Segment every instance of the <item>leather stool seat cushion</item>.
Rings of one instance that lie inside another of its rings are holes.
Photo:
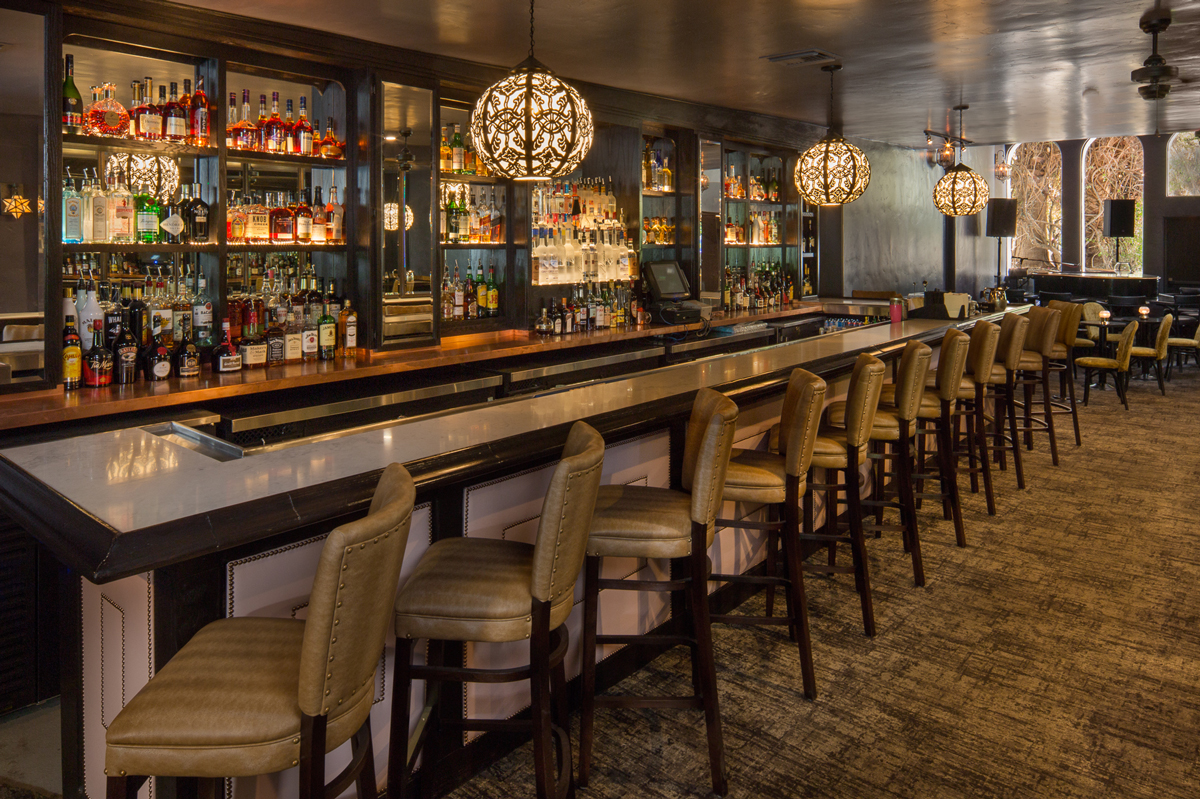
[[[723,500],[739,502],[782,503],[786,500],[786,464],[783,455],[755,450],[733,449],[726,473],[723,495]],[[805,484],[801,479],[801,491]]]
[[[397,637],[420,638],[461,641],[502,642],[527,640],[532,632],[532,583],[534,546],[523,542],[481,538],[450,538],[435,542],[427,551],[397,597],[395,607],[395,629]],[[573,594],[567,593],[559,603],[551,607],[550,629],[564,623],[573,605]]]
[[[234,777],[267,774],[296,766],[300,751],[301,712],[298,701],[301,654],[305,624],[302,620],[243,617],[219,620],[203,627],[129,703],[110,724],[106,737],[106,768],[108,775],[164,775],[186,777]],[[359,729],[371,708],[374,682],[370,681],[354,698],[329,712],[326,751],[337,748]]]
[[[1097,343],[1087,338],[1077,337],[1074,346],[1075,349],[1088,349],[1096,346]],[[1053,357],[1066,357],[1057,355],[1056,355]],[[1056,344],[1056,350],[1059,345]]]
[[[845,469],[847,464],[847,453],[846,430],[841,428],[822,426],[819,431],[815,441],[811,467],[831,469]],[[858,464],[865,463],[867,456],[867,447],[861,447],[859,453]]]
[[[1130,351],[1132,357],[1157,358],[1157,353],[1154,347],[1133,346]]]
[[[870,438],[877,441],[897,441],[900,437],[900,422],[895,409],[879,407],[875,415]],[[838,428],[845,428],[846,401],[837,401],[829,405],[826,409],[826,418],[829,425]],[[909,430],[910,436],[915,430],[915,425],[911,425]]]
[[[988,381],[990,384],[1001,385],[1005,385],[1007,381],[1007,371],[1006,366],[1002,363],[997,363],[993,365]]]
[[[1119,364],[1115,359],[1093,356],[1082,357],[1076,358],[1075,362],[1077,366],[1087,368],[1110,369],[1119,369]]]
[[[1175,347],[1179,347],[1200,348],[1200,343],[1193,339],[1189,338],[1168,338],[1168,346]]]
[[[925,391],[922,396],[917,415],[918,419],[941,419],[941,404],[939,399],[932,391]],[[895,384],[885,384],[882,388],[880,398],[880,407],[888,411],[895,407]]]
[[[961,381],[957,395],[957,399],[972,400],[975,398],[975,382],[972,376],[965,374]],[[937,390],[937,383],[936,374],[931,374],[926,378],[925,388],[932,392]]]
[[[1065,344],[1055,342],[1051,347],[1049,358],[1053,359],[1064,359],[1068,357],[1068,350]]]
[[[1043,367],[1043,359],[1041,353],[1028,350],[1024,350],[1022,354],[1018,367],[1020,370],[1035,371],[1040,371]]]
[[[587,545],[587,554],[604,557],[684,558],[691,553],[691,495],[684,492],[660,488],[618,485],[603,485],[599,490]],[[711,544],[715,530],[710,526],[707,535],[707,544]]]

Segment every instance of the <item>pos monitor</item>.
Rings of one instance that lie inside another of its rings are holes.
[[[643,266],[643,271],[647,279],[648,286],[652,296],[652,301],[656,304],[667,302],[677,302],[689,299],[690,289],[686,277],[676,261],[663,261],[661,262],[649,262]]]

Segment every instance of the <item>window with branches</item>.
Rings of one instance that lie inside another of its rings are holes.
[[[1011,168],[1011,196],[1017,200],[1018,209],[1016,235],[1012,243],[1012,266],[1017,267],[1036,267],[1061,263],[1062,257],[1062,156],[1055,142],[1018,143],[1010,154]]]
[[[1105,199],[1136,199],[1135,236],[1121,240],[1121,261],[1130,264],[1135,272],[1140,271],[1142,264],[1143,190],[1144,172],[1142,143],[1136,136],[1097,138],[1088,144],[1084,158],[1084,223],[1085,267],[1094,270],[1113,270],[1116,264],[1115,254],[1116,240],[1103,236],[1103,209]]]
[[[1172,136],[1167,155],[1168,185],[1167,196],[1200,196],[1200,138],[1194,133],[1177,133]]]

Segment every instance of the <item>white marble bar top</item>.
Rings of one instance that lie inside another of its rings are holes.
[[[950,325],[946,321],[914,320],[897,324],[849,329],[840,333],[690,362],[618,379],[472,406],[461,411],[411,419],[339,438],[303,443],[222,463],[136,427],[1,450],[1,455],[122,534],[380,469],[395,461],[403,463],[518,436],[536,435],[540,430],[759,375],[887,346],[895,341],[933,333]]]

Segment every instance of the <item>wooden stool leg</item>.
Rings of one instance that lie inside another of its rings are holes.
[[[975,405],[973,412],[975,432],[980,455],[980,460],[988,515],[996,515],[995,501],[991,469],[990,454],[988,450],[988,441],[985,412],[986,386],[981,383],[977,383]]]
[[[939,449],[945,449],[945,453],[941,460],[939,470],[944,492],[948,498],[958,546],[965,547],[966,541],[961,512],[961,504],[957,481],[957,470],[953,455],[949,448],[950,428],[950,417],[949,404],[943,401],[942,422],[939,431],[944,442],[939,442]]]
[[[869,570],[863,528],[862,509],[858,476],[858,451],[852,448],[848,451],[846,471],[846,487],[852,552],[857,585],[859,593],[865,633],[869,636],[874,636],[876,631],[869,577]]]
[[[421,746],[422,776],[418,784],[422,799],[434,799],[436,791],[434,781],[435,765],[441,760],[443,751],[446,747],[446,728],[441,722],[442,712],[450,713],[440,700],[441,684],[426,680],[427,705],[430,690],[437,691],[440,697],[434,701],[424,732],[424,741]],[[445,656],[446,642],[441,640],[428,640],[426,664],[433,667],[445,666]]]
[[[574,771],[570,746],[570,736],[571,724],[564,657],[553,668],[551,675],[551,693],[553,705],[552,720],[558,734],[556,740],[561,742],[564,750],[559,752],[558,770],[565,774],[568,781],[567,791],[564,799],[572,799],[575,795],[575,784]],[[567,634],[565,625],[562,633]]]
[[[692,597],[691,609],[698,653],[697,663],[706,721],[713,792],[722,797],[728,792],[719,707],[707,584],[707,531],[704,526],[693,523],[692,540],[692,552],[688,559],[690,564],[690,581],[688,589]]]
[[[405,638],[397,638],[395,647],[388,762],[387,787],[387,799],[403,799],[407,796],[409,772],[408,752],[410,735],[409,723],[412,684],[411,675],[413,640]]]
[[[784,511],[785,523],[782,534],[782,543],[788,582],[788,589],[793,623],[792,627],[794,638],[798,646],[804,694],[810,701],[818,696],[815,680],[801,550],[800,531],[801,520],[798,506],[799,478],[789,476],[787,480],[786,499]]]
[[[887,492],[885,488],[885,470],[886,457],[880,457],[874,460],[874,496],[880,503],[875,509],[875,525],[880,526],[884,521],[884,508],[882,504],[887,498]],[[886,444],[879,442],[870,442],[868,446],[877,454],[882,455],[886,450]],[[876,531],[875,537],[880,538],[883,531]]]
[[[1034,387],[1026,373],[1023,380],[1022,387],[1024,400],[1023,407],[1023,425],[1024,429],[1023,436],[1024,444],[1026,449],[1032,450],[1033,446],[1033,436],[1032,431]]]
[[[1163,368],[1163,362],[1160,360],[1155,360],[1154,365],[1157,381],[1162,395],[1165,396],[1165,388]]]
[[[1025,486],[1020,448],[1020,439],[1017,428],[1016,416],[1015,387],[1011,373],[1008,379],[1009,400],[1008,407],[1008,418],[1010,430],[1012,452],[1018,487],[1024,490]]]
[[[963,416],[955,418],[961,418],[965,434],[967,450],[971,493],[979,493],[979,486],[977,458],[977,439],[975,433],[975,415],[973,411],[964,409]],[[956,438],[958,424],[956,420]]]
[[[601,558],[588,555],[585,560],[584,614],[581,646],[582,650],[580,743],[578,777],[578,783],[582,788],[587,786],[590,774],[595,714],[595,678],[597,651],[598,586]]]
[[[148,778],[144,776],[108,776],[106,780],[106,799],[137,799],[138,791]]]
[[[1006,389],[995,386],[995,405],[993,417],[993,455],[1001,471],[1007,471],[1007,461],[1005,449],[1004,428],[1007,421],[1008,397]]]
[[[352,757],[357,757],[357,752],[362,752],[362,761],[355,779],[358,799],[378,799],[378,786],[376,782],[373,747],[369,715],[362,726],[351,739],[352,751]]]
[[[1050,367],[1048,359],[1043,356],[1043,367],[1041,375],[1041,380],[1043,399],[1043,412],[1049,437],[1053,465],[1058,466],[1059,462],[1052,404],[1050,389]]]
[[[830,567],[836,566],[837,542],[831,538],[837,534],[838,501],[839,489],[838,475],[836,470],[826,470],[827,478],[826,482],[830,487],[826,490],[825,517],[824,521],[825,535],[831,537],[827,548],[828,552],[827,562]],[[830,471],[834,472],[832,478],[828,477]]]
[[[539,799],[556,799],[556,768],[554,752],[554,732],[552,726],[553,701],[551,695],[549,624],[549,603],[534,603],[544,606],[544,611],[538,613],[533,620],[530,642],[530,674],[531,714],[533,722],[534,761],[536,781],[536,794]]]
[[[767,530],[765,574],[769,576],[778,576],[778,565],[777,561],[779,541],[777,531],[773,530]],[[765,612],[767,617],[773,617],[775,594],[775,585],[766,585]],[[770,514],[775,510],[773,505],[768,510],[768,519],[772,518]]]
[[[925,432],[927,426],[925,421],[918,419],[917,424],[916,446],[917,450],[917,460],[916,469],[918,473],[924,474],[926,471],[926,464],[927,456]],[[919,494],[924,492],[924,478],[918,478],[916,484],[916,492]],[[918,509],[922,508],[922,500],[919,496],[916,501],[916,506]]]
[[[1092,380],[1092,369],[1089,367],[1085,367],[1083,403],[1085,407],[1088,405],[1090,392],[1090,387]]]
[[[1076,445],[1081,447],[1081,435],[1077,407],[1075,387],[1075,383],[1073,379],[1067,381],[1068,400],[1070,406],[1074,430]]]
[[[925,583],[914,497],[913,468],[908,425],[908,421],[900,420],[900,438],[896,445],[899,498],[902,523],[905,527],[907,540],[913,567],[914,581],[917,586],[924,586]]]

